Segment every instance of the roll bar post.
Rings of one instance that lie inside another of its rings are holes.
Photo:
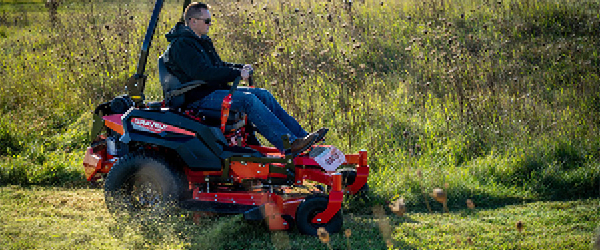
[[[149,22],[145,36],[139,56],[136,74],[130,77],[126,85],[126,89],[130,98],[134,101],[135,105],[139,107],[145,99],[144,93],[147,76],[144,75],[150,48],[153,37],[159,18],[160,13],[164,2],[164,0],[156,0],[153,12]],[[183,11],[191,2],[191,0],[185,0],[183,6]],[[183,16],[182,14],[180,21],[183,21]]]

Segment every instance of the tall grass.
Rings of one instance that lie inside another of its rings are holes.
[[[600,138],[599,43],[600,17],[598,0],[576,1],[561,0],[459,1],[452,0],[402,1],[355,1],[350,5],[343,1],[286,1],[241,0],[237,1],[209,1],[215,22],[210,33],[223,59],[234,62],[253,63],[258,72],[256,83],[274,93],[285,108],[309,130],[329,126],[328,142],[349,153],[362,149],[368,149],[373,171],[369,182],[375,192],[385,197],[404,196],[407,202],[418,207],[423,204],[422,191],[447,185],[450,208],[469,198],[492,205],[531,199],[557,199],[600,195]],[[152,7],[152,2],[101,1],[97,2],[66,2],[59,6],[56,26],[50,24],[50,13],[43,7],[7,7],[0,15],[2,94],[0,100],[0,128],[2,167],[0,183],[34,184],[80,182],[82,150],[86,145],[91,111],[96,105],[122,93],[125,79],[134,73],[139,49]],[[152,100],[162,99],[155,59],[168,45],[163,36],[179,18],[182,3],[169,2],[164,8],[157,30],[148,66],[147,96]],[[45,176],[54,173],[49,182]]]

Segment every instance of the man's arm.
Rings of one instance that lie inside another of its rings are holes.
[[[222,63],[227,67],[239,69],[242,69],[244,66],[244,64],[240,64],[225,62]]]
[[[176,46],[171,46],[171,59],[178,64],[178,65],[186,75],[194,80],[202,80],[208,83],[220,84],[220,83],[233,81],[237,77],[241,75],[240,70],[225,66],[213,66],[207,57],[207,56],[198,51],[203,48],[198,48],[193,41],[186,39],[182,39],[177,42]]]

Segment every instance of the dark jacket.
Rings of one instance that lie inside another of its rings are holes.
[[[165,36],[170,43],[163,56],[165,59],[165,65],[168,71],[176,77],[183,83],[189,82],[193,80],[201,80],[206,82],[206,84],[191,90],[185,94],[185,101],[186,105],[202,98],[214,91],[220,89],[229,89],[227,83],[234,80],[242,73],[235,68],[242,68],[244,64],[235,64],[223,62],[217,53],[211,40],[208,36],[204,35],[200,37],[195,34],[192,30],[183,23],[179,21]]]

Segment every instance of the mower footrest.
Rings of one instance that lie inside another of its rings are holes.
[[[210,201],[201,201],[189,199],[189,200],[180,201],[180,207],[187,210],[196,211],[208,212],[228,214],[239,214],[258,207],[254,205],[246,205],[225,203]]]

